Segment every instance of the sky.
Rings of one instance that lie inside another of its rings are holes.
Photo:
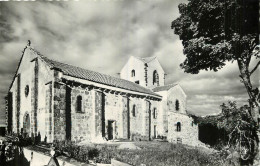
[[[187,95],[187,108],[188,112],[200,116],[214,114],[221,112],[219,105],[230,100],[237,101],[239,105],[246,104],[248,97],[246,91],[239,78],[238,67],[236,63],[227,63],[225,67],[217,72],[203,71],[195,75],[185,73],[179,66],[184,60],[183,48],[178,36],[176,36],[171,28],[171,22],[179,16],[178,8],[178,4],[186,1],[180,0],[143,0],[133,1],[121,0],[85,1],[58,2],[0,2],[0,115],[0,124],[4,123],[5,113],[5,103],[4,99],[10,85],[23,49],[27,44],[27,40],[31,40],[31,46],[38,50],[44,55],[52,59],[84,68],[115,76],[117,75],[130,56],[136,56],[143,57],[156,56],[167,74],[166,79],[166,84],[175,83],[179,83]],[[252,77],[252,81],[253,85],[258,86],[259,74],[259,70]],[[256,63],[254,59],[252,65]]]

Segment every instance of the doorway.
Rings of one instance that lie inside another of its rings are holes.
[[[154,125],[154,138],[156,138],[156,125]]]
[[[112,120],[108,120],[108,140],[113,140],[114,138],[114,121]]]

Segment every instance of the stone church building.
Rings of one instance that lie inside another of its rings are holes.
[[[8,133],[21,134],[25,136],[33,136],[40,135],[42,141],[52,142],[55,140],[70,140],[79,142],[84,141],[94,142],[107,140],[126,139],[137,141],[144,140],[152,140],[156,138],[166,138],[170,142],[178,142],[195,145],[198,141],[198,127],[193,123],[193,119],[188,116],[186,110],[186,95],[182,88],[177,84],[173,84],[165,85],[165,73],[157,58],[153,57],[142,58],[131,56],[122,69],[120,73],[120,78],[114,77],[78,67],[52,60],[44,56],[34,49],[28,44],[24,50],[6,98],[6,119]]]

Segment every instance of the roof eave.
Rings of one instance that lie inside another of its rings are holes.
[[[81,78],[67,74],[68,73],[63,73],[64,76],[62,77],[65,79],[69,79],[65,76],[67,76],[75,78],[89,82],[93,82],[97,84],[97,86],[100,86],[98,85],[103,86],[101,85],[120,89],[122,90],[120,91],[124,90],[122,91],[127,91],[134,92],[131,94],[135,94],[138,93],[144,96],[148,96],[153,97],[158,99],[162,99],[162,96],[159,95],[153,92],[151,92],[155,94],[144,93],[144,92],[135,91],[127,89],[121,87],[117,87],[115,86],[109,85],[102,83],[90,80],[84,79],[86,78]]]

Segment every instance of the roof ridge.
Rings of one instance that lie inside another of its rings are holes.
[[[177,83],[172,83],[165,85],[155,87],[155,88],[160,87],[170,86],[173,85],[177,85],[179,83],[175,82]]]
[[[160,86],[158,86],[152,89],[155,93],[156,92],[168,90],[173,87],[179,84],[177,83],[171,83],[171,84]],[[169,87],[169,88],[168,89],[168,87]]]

